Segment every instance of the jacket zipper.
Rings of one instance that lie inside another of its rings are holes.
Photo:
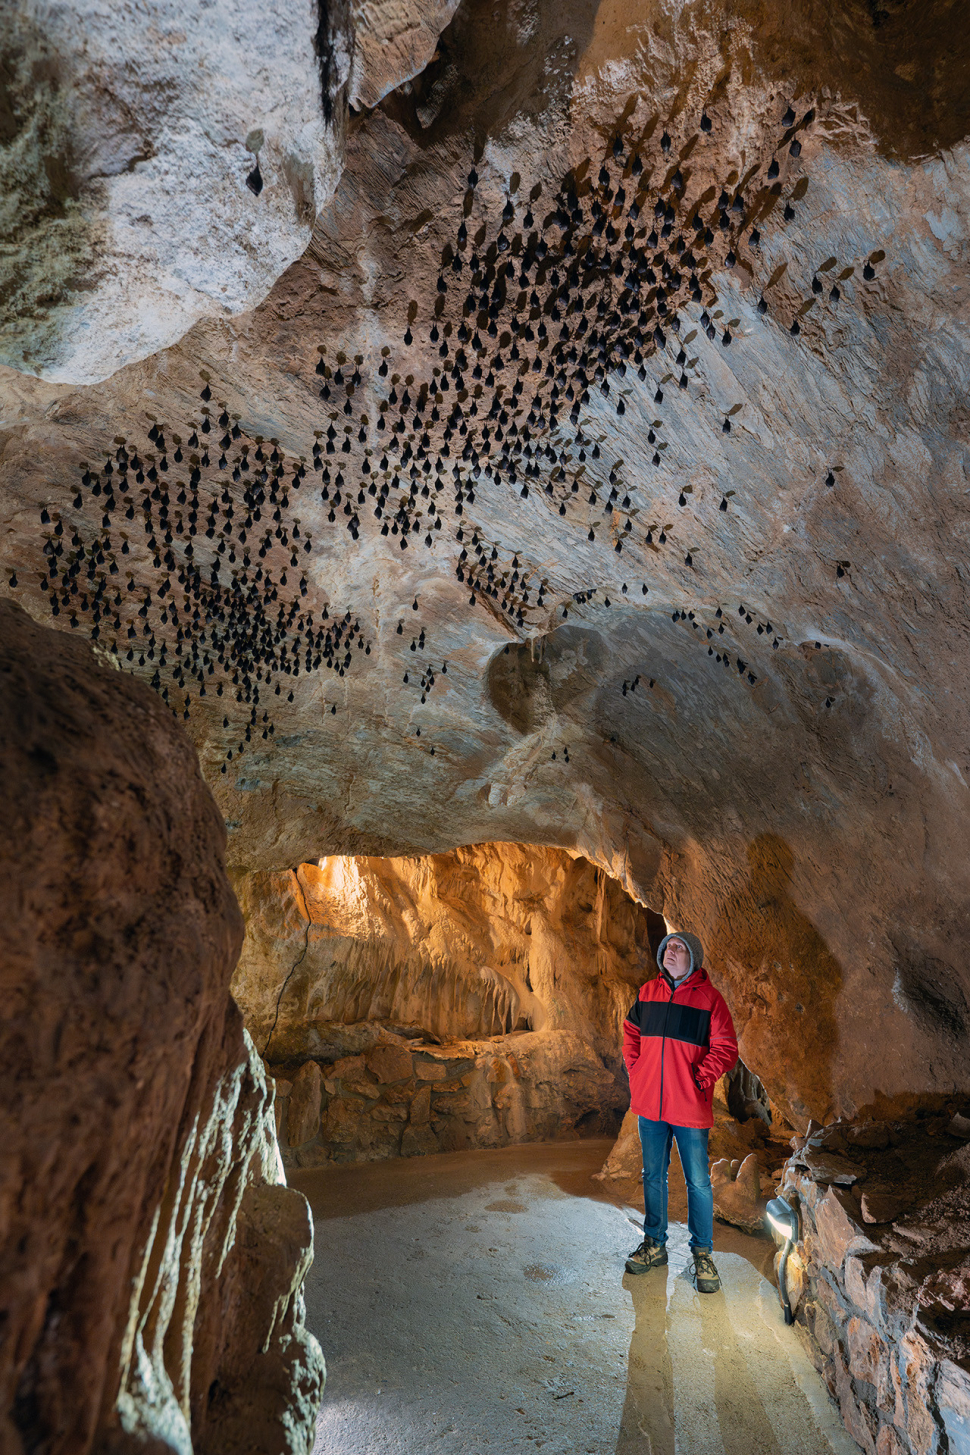
[[[664,1070],[664,1059],[666,1036],[666,1028],[669,1018],[669,1009],[675,992],[675,988],[671,987],[669,1000],[665,1011],[664,1030],[662,1034],[661,1061],[660,1094],[660,1100],[658,1118],[659,1122],[663,1120],[662,1115],[664,1084],[663,1074]]]

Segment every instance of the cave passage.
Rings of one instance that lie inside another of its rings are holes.
[[[638,1279],[623,1274],[623,1259],[640,1235],[637,1210],[601,1191],[592,1177],[609,1151],[609,1141],[594,1139],[295,1173],[293,1183],[309,1197],[315,1218],[316,1259],[306,1287],[308,1322],[327,1350],[329,1372],[314,1455],[381,1455],[385,1452],[507,1452],[542,1448],[556,1455],[748,1455],[853,1455],[856,1450],[794,1330],[784,1326],[770,1278],[772,1244],[718,1224],[715,1247],[724,1290],[716,1300],[696,1294],[684,1268],[689,1260],[686,1224],[672,1221],[669,1268]],[[672,1209],[677,1206],[678,1169],[671,1169]]]
[[[0,1455],[674,1455],[970,1455],[970,863],[970,470],[970,28],[954,0],[750,0],[440,0],[67,4],[6,0],[0,42],[0,937]],[[641,1217],[642,1150],[632,1101],[691,1132],[691,1278],[682,1177],[673,1159],[667,1270],[656,1167]],[[669,930],[690,941],[683,1000],[661,980],[628,1015]],[[711,1198],[695,1161],[708,1115]]]
[[[620,1049],[623,1019],[642,982],[655,976],[665,920],[635,901],[610,874],[573,852],[527,844],[487,843],[435,855],[391,857],[328,856],[284,874],[250,876],[237,884],[249,928],[233,987],[276,1089],[280,1147],[293,1185],[308,1196],[315,1216],[316,1260],[307,1282],[308,1326],[327,1352],[329,1377],[318,1426],[317,1455],[464,1450],[642,1451],[763,1452],[846,1455],[851,1446],[824,1385],[781,1316],[772,1267],[774,1247],[764,1234],[762,1183],[778,1182],[791,1131],[755,1073],[741,1061],[717,1085],[710,1148],[718,1221],[715,1248],[724,1292],[713,1302],[696,1293],[689,1269],[684,1185],[674,1157],[669,1267],[641,1280],[624,1274],[624,1261],[642,1234],[640,1151]]]
[[[232,988],[276,1089],[279,1133],[285,1166],[296,1168],[616,1133],[630,1097],[620,1052],[622,1020],[643,980],[655,973],[654,951],[665,931],[663,919],[636,902],[611,875],[566,849],[493,842],[425,856],[379,857],[328,856],[284,874],[254,874],[237,882],[249,929]]]

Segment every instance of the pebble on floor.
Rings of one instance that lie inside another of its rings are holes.
[[[632,1212],[606,1200],[589,1178],[604,1162],[610,1143],[581,1140],[306,1171],[292,1176],[314,1208],[316,1255],[306,1286],[307,1320],[327,1356],[328,1381],[313,1455],[493,1455],[541,1449],[552,1455],[697,1455],[858,1455],[794,1330],[784,1325],[776,1291],[763,1275],[771,1260],[771,1245],[717,1225],[714,1252],[724,1286],[718,1295],[697,1295],[685,1271],[690,1256],[684,1224],[671,1224],[669,1268],[634,1277],[624,1274],[624,1258],[639,1239]]]

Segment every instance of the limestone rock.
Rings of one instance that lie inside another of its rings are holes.
[[[724,1159],[714,1162],[710,1169],[716,1215],[724,1221],[739,1227],[744,1231],[754,1234],[763,1232],[766,1200],[762,1195],[757,1157],[752,1152],[741,1162],[729,1162]]]
[[[410,1125],[415,1128],[427,1125],[430,1117],[431,1095],[430,1087],[424,1084],[413,1096],[410,1103]]]
[[[87,383],[175,343],[200,319],[241,314],[260,303],[277,279],[305,251],[317,213],[335,189],[342,158],[341,94],[349,69],[350,37],[338,6],[331,6],[329,35],[311,1],[270,12],[249,0],[218,0],[198,9],[165,0],[148,7],[130,1],[52,8],[32,0],[5,6],[5,39],[13,57],[11,131],[0,146],[0,176],[7,215],[0,214],[5,321],[0,331],[0,358],[10,366],[62,382]]]
[[[288,1102],[286,1128],[287,1140],[290,1146],[299,1146],[315,1137],[320,1130],[322,1078],[319,1065],[314,1061],[307,1061],[294,1077],[292,1089]]]
[[[865,1169],[853,1161],[822,1151],[816,1151],[809,1147],[797,1155],[815,1182],[826,1184],[851,1185],[865,1176]]]
[[[959,1364],[948,1358],[940,1361],[935,1388],[936,1398],[951,1450],[959,1452],[963,1448],[970,1448],[970,1370],[965,1359]]]
[[[202,508],[218,506],[219,531],[175,534],[174,558],[230,566],[221,494],[244,521],[238,455],[275,438],[288,482],[303,457],[305,479],[281,516],[310,546],[278,605],[361,628],[332,667],[291,658],[265,741],[233,691],[191,698],[190,727],[224,814],[237,870],[286,873],[322,855],[430,855],[494,841],[571,849],[621,881],[644,904],[698,931],[737,1019],[743,1059],[797,1128],[869,1105],[903,1111],[909,1097],[962,1085],[970,1010],[962,877],[970,860],[962,748],[968,737],[960,580],[964,511],[962,414],[970,382],[963,327],[970,193],[964,42],[938,7],[880,6],[878,23],[836,4],[790,6],[784,27],[763,0],[713,6],[701,26],[676,7],[661,23],[645,8],[616,19],[515,0],[500,13],[460,4],[420,72],[353,122],[341,179],[307,246],[248,317],[202,319],[180,342],[85,389],[3,373],[2,583],[48,621],[48,534],[77,532],[109,589],[122,554],[116,517],[99,567],[103,495],[72,504],[86,464],[101,478],[121,436],[148,462],[153,418],[186,442],[200,420],[200,367],[240,436],[201,469]],[[266,46],[264,8],[241,15],[250,54],[236,65],[234,10],[220,2],[189,17],[184,44],[165,10],[140,11],[162,36],[127,69],[111,60],[114,14],[124,56],[133,7],[52,11],[49,35],[22,47],[58,85],[23,135],[94,137],[97,186],[122,199],[149,174],[192,255],[201,229],[170,200],[206,172],[196,122],[209,120],[231,217],[241,227],[276,186],[287,211],[284,133],[258,200],[244,186],[250,107],[305,110],[316,79],[310,10],[289,10]],[[687,297],[660,344],[608,269],[581,284],[586,314],[551,319],[579,252],[645,248],[659,180],[677,240],[707,205],[702,302]],[[41,205],[22,206],[17,184],[9,212],[38,244],[7,254],[29,274],[7,315],[20,333],[41,335],[68,295],[79,317],[116,275],[112,239],[70,233],[87,203],[66,193],[51,247]],[[125,300],[123,329],[176,337],[210,279],[174,278],[164,259],[152,266],[147,309]],[[129,664],[147,682],[158,669],[174,701],[175,628],[157,609],[161,573],[138,517],[125,560],[167,653]],[[422,57],[445,12],[429,4],[357,12],[378,47],[416,25]],[[544,267],[538,313],[516,275],[496,320],[494,261],[520,259],[533,234],[559,265]],[[274,251],[227,234],[218,191],[204,228],[232,274],[225,298]],[[112,637],[104,594],[83,610],[83,566],[55,620]],[[614,242],[590,217],[604,141],[610,194],[625,193]],[[74,102],[88,56],[109,100],[93,96],[90,129],[47,113]],[[493,461],[538,410],[544,419],[513,471]],[[464,387],[476,448],[492,405],[487,459],[448,421]],[[515,1004],[499,982],[478,975],[480,1003],[498,1022]],[[349,494],[334,511],[317,484],[313,446],[333,488],[338,462]],[[452,372],[477,333],[488,356],[479,381]],[[210,60],[211,85],[184,85],[186,51]],[[521,622],[504,606],[515,574],[531,583]],[[549,360],[575,350],[589,379],[561,379]],[[145,126],[143,81],[172,81]],[[105,113],[116,90],[130,106],[132,136]],[[368,488],[380,479],[396,500],[376,518]],[[400,422],[410,455],[380,464]],[[585,217],[571,256],[557,257],[577,211]],[[393,517],[416,484],[407,539]],[[421,59],[378,73],[371,97]],[[21,0],[15,26],[47,11]],[[293,73],[295,29],[309,63]],[[25,168],[48,199],[45,167]],[[191,176],[177,166],[187,133]]]
[[[335,857],[302,865],[292,873],[239,876],[235,884],[247,921],[247,937],[232,989],[264,1054],[275,1063],[308,1055],[325,1058],[315,1027],[321,1022],[376,1022],[417,1038],[477,1037],[558,1026],[584,1033],[605,1055],[619,1056],[619,1026],[641,983],[657,973],[651,949],[651,918],[616,882],[579,857],[533,846],[494,844],[414,858]]]
[[[841,1272],[847,1254],[874,1251],[875,1246],[866,1236],[847,1209],[845,1199],[838,1196],[834,1188],[830,1188],[815,1208],[815,1220],[822,1256],[828,1266]]]
[[[403,1047],[377,1047],[367,1058],[367,1065],[381,1083],[385,1083],[410,1080],[413,1074],[412,1057]]]
[[[419,1080],[427,1082],[444,1081],[447,1076],[447,1069],[442,1063],[434,1061],[418,1061],[415,1065],[415,1074]]]
[[[853,1316],[847,1321],[846,1330],[848,1368],[853,1377],[871,1385],[876,1389],[877,1399],[882,1403],[886,1398],[889,1379],[887,1344],[866,1320]]]
[[[0,1047],[4,1155],[0,1160],[0,1201],[5,1208],[0,1309],[5,1329],[0,1417],[15,1448],[107,1448],[125,1432],[137,1445],[224,1450],[223,1433],[243,1422],[253,1430],[246,1448],[270,1455],[307,1455],[324,1373],[319,1347],[303,1326],[300,1287],[312,1244],[306,1203],[281,1183],[270,1090],[227,991],[243,928],[223,867],[224,831],[189,742],[156,697],[130,678],[100,666],[86,644],[39,627],[8,601],[0,604],[0,900],[4,929],[0,959],[5,1011]],[[244,1266],[265,1225],[281,1229],[280,1244],[252,1282]]]
[[[612,1131],[629,1095],[620,1055],[622,1021],[642,981],[654,973],[650,941],[657,924],[617,884],[583,860],[560,851],[512,845],[482,845],[445,855],[403,859],[337,858],[302,865],[291,874],[240,876],[236,881],[248,923],[246,945],[233,983],[234,993],[274,1069],[290,1077],[303,1064],[289,1103],[287,1141],[294,1150],[318,1134],[299,1078],[323,1072],[323,1139],[341,1159],[399,1151],[386,1127],[399,1120],[391,1088],[430,1087],[430,1122],[451,1147],[492,1146],[533,1138]],[[428,1139],[408,1140],[415,1149]]]
[[[353,8],[354,28],[354,51],[348,90],[350,105],[360,108],[373,108],[389,92],[418,74],[431,60],[438,37],[451,19],[461,0],[358,0]]]
[[[402,1135],[401,1148],[401,1155],[406,1157],[427,1155],[435,1153],[441,1150],[441,1146],[436,1136],[429,1126],[414,1125],[406,1127]]]
[[[849,1145],[860,1148],[881,1150],[890,1145],[890,1129],[886,1123],[876,1122],[866,1122],[848,1127],[845,1133],[845,1138]]]
[[[897,1195],[890,1192],[879,1192],[872,1190],[863,1191],[860,1207],[863,1219],[867,1224],[888,1223],[896,1221],[904,1211],[906,1206],[905,1201]]]

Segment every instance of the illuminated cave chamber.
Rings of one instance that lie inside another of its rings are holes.
[[[286,873],[250,874],[236,883],[249,930],[232,988],[258,1049],[276,1081],[278,1122],[284,1159],[290,1166],[307,1166],[616,1132],[630,1096],[620,1053],[620,1025],[640,983],[655,973],[655,951],[665,931],[663,918],[634,902],[618,882],[586,860],[559,849],[495,842],[422,858],[328,857]]]

